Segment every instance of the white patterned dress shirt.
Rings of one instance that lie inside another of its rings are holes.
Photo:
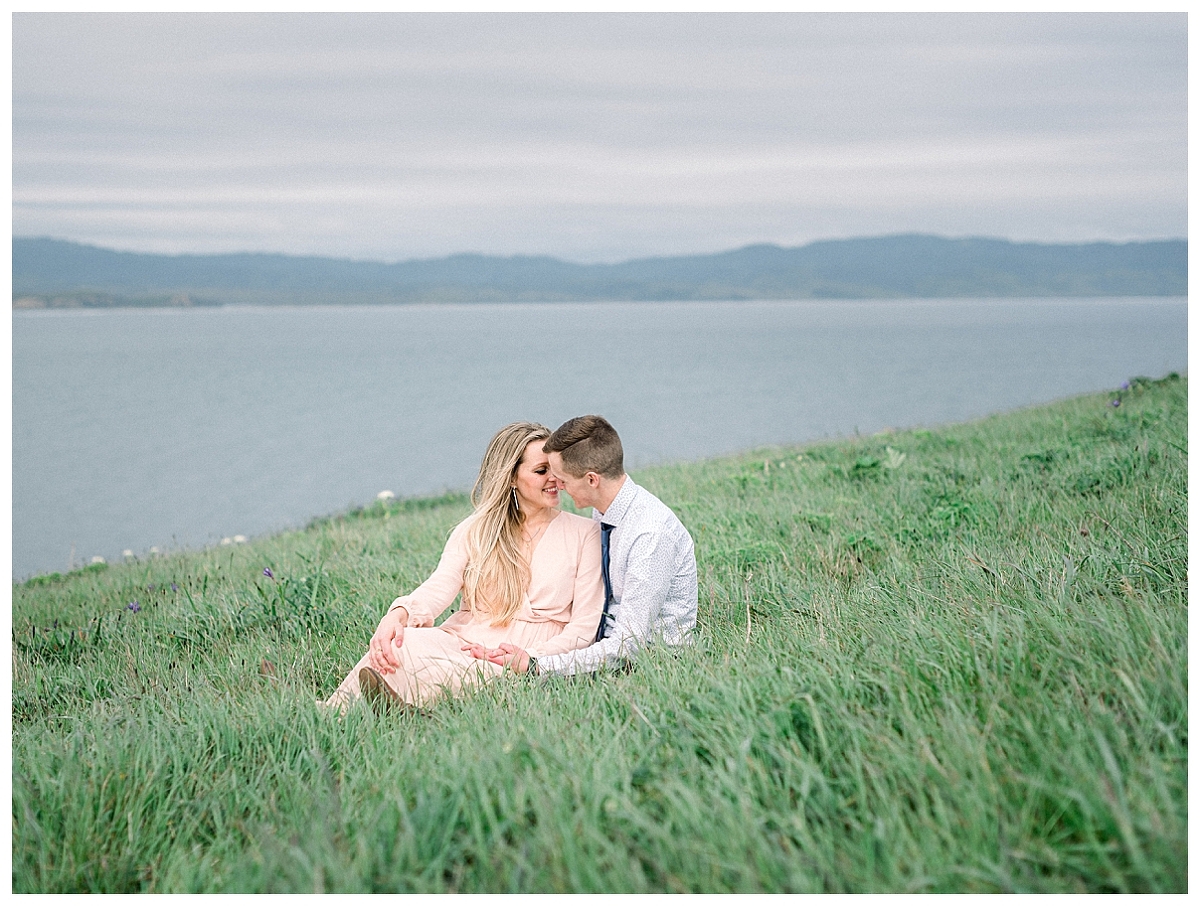
[[[537,659],[538,673],[574,674],[594,671],[602,667],[614,667],[631,658],[648,642],[676,646],[685,644],[696,621],[698,598],[697,568],[692,537],[671,509],[627,476],[606,512],[593,511],[593,520],[614,526],[609,539],[609,572],[614,600],[609,612],[607,637],[589,647]]]

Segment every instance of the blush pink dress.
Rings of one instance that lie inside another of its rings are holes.
[[[443,693],[454,693],[467,685],[496,677],[505,669],[461,650],[464,644],[477,643],[492,648],[503,642],[514,643],[536,658],[589,646],[594,640],[604,603],[599,524],[571,513],[559,512],[551,521],[533,551],[530,564],[531,579],[524,602],[508,626],[493,625],[487,615],[473,613],[465,604],[436,628],[434,622],[460,594],[467,558],[466,535],[473,516],[458,525],[450,536],[435,572],[411,594],[397,598],[388,609],[406,608],[409,615],[400,650],[402,667],[382,677],[406,703],[426,706]],[[360,668],[370,665],[365,654],[326,703],[341,707],[361,695],[358,678]]]

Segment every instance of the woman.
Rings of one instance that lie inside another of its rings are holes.
[[[361,695],[373,700],[425,706],[442,694],[498,675],[504,669],[469,653],[475,645],[493,649],[503,642],[515,643],[536,658],[588,646],[596,634],[603,605],[599,527],[594,521],[559,510],[559,488],[542,447],[551,432],[544,425],[517,422],[501,429],[489,443],[471,497],[475,512],[453,530],[435,572],[411,594],[395,599],[372,637],[369,649],[325,704],[342,708]],[[437,628],[432,623],[462,593],[460,609]]]

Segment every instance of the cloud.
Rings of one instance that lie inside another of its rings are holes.
[[[755,240],[794,244],[828,236],[916,230],[1050,240],[1178,236],[1186,233],[1186,17],[1180,14],[1132,15],[225,15],[16,14],[13,23],[13,227],[16,235],[53,235],[127,248],[164,251],[267,250],[395,259],[457,252],[548,253],[583,261],[715,250]]]

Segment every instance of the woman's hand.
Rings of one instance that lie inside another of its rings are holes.
[[[409,617],[408,610],[402,606],[388,612],[381,620],[369,643],[368,661],[372,667],[382,674],[392,673],[400,667],[401,663],[399,649],[403,643],[404,629]]]
[[[471,651],[475,657],[485,659],[493,663],[510,669],[519,674],[524,674],[529,668],[529,654],[523,649],[513,644],[505,642],[493,649],[485,649],[482,655]]]

